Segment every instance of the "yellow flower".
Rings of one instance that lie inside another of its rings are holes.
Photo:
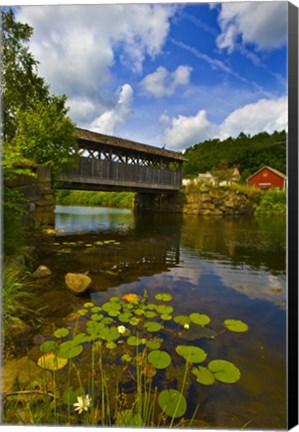
[[[117,327],[117,329],[120,334],[124,334],[126,330],[125,326],[121,325]]]
[[[184,329],[188,330],[190,327],[191,326],[187,323],[184,324]]]

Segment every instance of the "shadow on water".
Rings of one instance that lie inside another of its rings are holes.
[[[249,331],[241,336],[235,333],[225,332],[221,338],[193,340],[208,351],[211,359],[221,358],[233,361],[244,372],[238,385],[230,386],[219,382],[214,386],[195,386],[190,384],[188,402],[191,412],[200,401],[198,418],[213,427],[240,428],[248,422],[248,428],[285,428],[285,375],[286,367],[285,336],[285,303],[286,299],[285,276],[285,221],[281,219],[228,218],[224,219],[164,214],[135,215],[128,210],[123,210],[58,206],[56,212],[56,228],[60,231],[41,252],[40,263],[48,266],[52,271],[52,277],[40,282],[38,301],[44,312],[44,323],[40,330],[41,335],[51,334],[54,326],[70,325],[71,315],[89,299],[99,305],[112,296],[121,296],[130,292],[142,294],[145,289],[152,298],[158,292],[172,293],[175,315],[196,312],[207,314],[212,318],[213,329],[220,333],[223,329],[223,321],[228,318],[242,319],[249,324]],[[64,275],[69,272],[87,273],[93,281],[90,292],[82,297],[75,297],[65,288]],[[168,382],[176,382],[181,371],[173,366],[167,378]]]

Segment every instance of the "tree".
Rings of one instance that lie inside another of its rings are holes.
[[[12,9],[4,9],[1,16],[2,26],[2,67],[3,121],[3,154],[4,176],[10,175],[14,170],[9,169],[14,165],[19,166],[27,159],[34,162],[48,165],[55,167],[55,171],[63,171],[73,163],[76,157],[77,149],[77,140],[75,134],[75,126],[67,116],[66,96],[50,95],[49,87],[42,78],[38,76],[37,71],[38,62],[34,58],[27,46],[33,31],[29,25],[14,21],[15,17]]]

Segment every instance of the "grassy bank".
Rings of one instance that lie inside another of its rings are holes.
[[[132,208],[133,204],[134,193],[128,192],[96,192],[92,191],[66,190],[56,190],[56,204],[65,205],[76,205],[99,206],[105,207],[126,208]]]

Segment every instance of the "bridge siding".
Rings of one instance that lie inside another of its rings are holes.
[[[88,157],[80,157],[78,163],[78,167],[70,173],[69,185],[65,184],[60,187],[87,189],[92,185],[91,189],[95,189],[97,184],[100,191],[102,186],[105,190],[110,185],[115,189],[123,190],[128,189],[137,191],[141,188],[151,190],[170,190],[174,191],[179,189],[181,185],[182,175],[181,169],[174,171],[166,169],[161,169],[148,166],[143,166],[90,158]],[[67,177],[62,176],[57,180],[68,181]]]

